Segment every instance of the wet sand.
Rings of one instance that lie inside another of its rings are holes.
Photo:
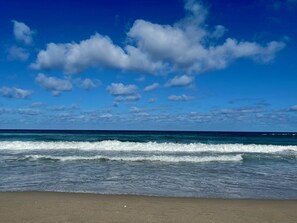
[[[209,223],[224,222],[229,223],[233,222],[238,223],[245,222],[270,223],[279,222],[286,223],[288,222],[297,223],[297,200],[248,200],[242,199],[238,200],[220,199],[173,198],[163,197],[102,195],[71,193],[35,192],[5,192],[0,194],[0,221],[5,223],[12,222],[56,222],[105,222],[103,223],[116,222],[138,223],[147,222],[168,222],[172,223],[177,222],[198,222]]]

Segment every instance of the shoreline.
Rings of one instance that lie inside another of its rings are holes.
[[[0,219],[4,222],[108,222],[189,222],[258,222],[296,222],[297,216],[297,200],[241,199],[205,198],[175,197],[146,196],[140,195],[108,195],[87,193],[59,192],[0,192]]]
[[[290,201],[297,202],[297,198],[247,198],[245,197],[241,198],[213,197],[201,197],[179,196],[166,195],[142,194],[120,194],[114,193],[108,194],[92,192],[74,191],[43,191],[34,190],[30,191],[0,191],[0,197],[2,193],[3,194],[8,193],[15,194],[29,193],[36,194],[38,193],[43,194],[59,194],[80,195],[89,195],[89,196],[93,195],[97,196],[124,197],[133,197],[154,198],[160,198],[183,199],[204,200],[218,200],[249,201]]]

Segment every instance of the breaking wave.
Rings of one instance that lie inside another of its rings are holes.
[[[158,152],[165,153],[180,152],[187,153],[204,152],[227,153],[274,153],[279,152],[290,151],[297,152],[297,146],[273,145],[242,144],[215,144],[193,143],[188,144],[176,143],[168,143],[146,142],[125,142],[114,140],[105,140],[107,141],[89,142],[80,142],[58,141],[0,141],[0,150],[21,151],[34,151],[57,150],[71,150],[94,151],[117,151],[130,152],[128,151],[137,152]]]
[[[154,156],[156,155],[150,156],[134,156],[136,157],[130,156],[113,157],[103,156],[60,156],[38,155],[28,155],[18,159],[18,160],[29,161],[64,161],[62,162],[69,161],[89,160],[100,161],[116,161],[139,162],[166,162],[170,163],[185,162],[197,163],[208,162],[238,162],[242,160],[242,155],[233,155],[211,156],[206,156],[202,157],[194,156]]]

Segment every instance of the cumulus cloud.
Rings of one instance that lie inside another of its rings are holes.
[[[84,89],[88,90],[99,87],[100,83],[100,81],[98,80],[92,80],[88,78],[84,79],[78,79],[78,81],[79,87]]]
[[[160,84],[159,86],[159,83],[153,83],[153,84],[146,86],[144,89],[145,92],[152,91],[158,88],[159,88]]]
[[[0,95],[2,95],[4,97],[18,99],[26,99],[30,97],[32,93],[32,91],[13,87],[9,88],[10,87],[1,87],[0,90]]]
[[[41,86],[48,91],[50,91],[54,96],[58,96],[59,95],[64,91],[71,91],[72,89],[72,83],[68,80],[64,79],[60,79],[55,77],[46,76],[45,74],[39,73],[35,79],[36,82]]]
[[[183,95],[170,95],[168,98],[168,100],[173,101],[188,101],[194,99],[194,97],[185,95],[186,94],[181,94]]]
[[[24,44],[29,45],[31,44],[33,40],[32,41],[32,36],[34,33],[25,23],[14,20],[12,20],[13,26],[13,32],[16,39],[17,40],[24,43]]]
[[[194,81],[194,77],[186,75],[181,75],[183,76],[176,76],[172,79],[167,82],[166,86],[170,87],[174,87],[189,86]]]
[[[197,72],[199,73],[211,70],[226,68],[230,63],[237,59],[244,58],[249,58],[261,62],[268,62],[274,59],[276,53],[284,47],[286,43],[274,41],[270,42],[263,46],[255,42],[239,41],[232,38],[227,38],[223,44],[205,44],[206,40],[209,34],[205,36],[201,34],[199,40],[199,35],[194,35],[193,33],[203,33],[199,27],[195,31],[193,27],[178,27],[174,26],[154,24],[143,20],[137,20],[128,34],[132,38],[136,39],[139,49],[147,54],[153,59],[169,63],[173,69],[184,70],[187,72]]]
[[[140,100],[141,96],[138,92],[137,93],[138,87],[135,85],[125,85],[122,83],[111,83],[113,84],[109,85],[106,89],[109,93],[110,94],[115,97],[114,100],[115,100],[114,107],[116,107],[119,105],[116,103],[121,102],[132,101],[136,101]]]
[[[55,69],[64,71],[66,73],[78,73],[90,67],[108,67],[122,70],[137,71],[156,74],[171,71],[177,71],[189,73],[202,73],[211,70],[223,69],[237,59],[246,58],[265,63],[272,61],[275,57],[276,53],[285,47],[285,43],[281,41],[272,41],[265,44],[260,44],[256,42],[244,41],[239,41],[231,37],[222,40],[222,38],[228,29],[219,24],[213,27],[207,25],[206,21],[208,14],[207,9],[201,4],[193,0],[186,0],[185,5],[186,17],[171,25],[163,25],[139,19],[135,21],[131,28],[127,33],[127,44],[122,47],[115,45],[109,37],[101,35],[97,33],[89,38],[78,43],[49,43],[45,50],[41,50],[37,56],[36,62],[31,65],[34,69]]]
[[[126,51],[120,47],[113,44],[112,40],[108,37],[97,33],[88,39],[77,43],[58,44],[52,43],[47,44],[46,50],[42,50],[38,53],[36,63],[31,65],[32,68],[49,70],[53,69],[62,70],[66,73],[70,74],[82,72],[84,70],[90,67],[106,67],[115,68],[123,70],[134,70],[153,71],[158,65],[158,63],[154,63],[149,60],[146,55],[145,55],[136,48],[128,45]]]
[[[134,94],[136,93],[138,88],[137,87],[136,85],[125,85],[122,83],[113,83],[107,87],[107,90],[110,94],[114,96],[125,95],[129,95]]]
[[[84,40],[79,43],[73,43],[61,44],[49,43],[46,50],[43,50],[38,53],[36,64],[31,65],[33,68],[42,69],[56,69],[63,70],[67,73],[77,73],[82,71],[89,67],[94,66],[102,66],[118,68],[120,69],[125,67],[129,58],[121,48],[113,44],[110,38],[103,36],[99,34],[96,34],[90,37],[90,39]]]
[[[12,60],[16,60],[25,61],[29,58],[30,54],[29,53],[26,49],[19,47],[15,46],[11,46],[13,47],[9,48],[8,53],[8,58]]]

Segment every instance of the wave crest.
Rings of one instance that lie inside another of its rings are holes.
[[[32,151],[39,150],[43,151],[48,150],[72,150],[95,151],[122,151],[127,152],[131,151],[150,152],[160,152],[164,153],[181,152],[186,153],[205,152],[228,153],[274,153],[279,152],[290,151],[297,152],[297,146],[272,145],[240,144],[215,144],[193,143],[188,144],[176,143],[168,143],[146,142],[123,142],[115,140],[105,140],[107,141],[91,142],[80,142],[58,141],[0,141],[0,150],[21,151]]]
[[[94,160],[101,161],[116,161],[139,162],[166,162],[171,163],[188,162],[192,163],[213,162],[238,162],[242,160],[242,155],[233,155],[211,156],[206,156],[202,157],[194,156],[154,156],[134,156],[136,157],[130,156],[113,157],[103,156],[60,156],[38,155],[28,155],[17,160],[30,161],[72,161]]]

